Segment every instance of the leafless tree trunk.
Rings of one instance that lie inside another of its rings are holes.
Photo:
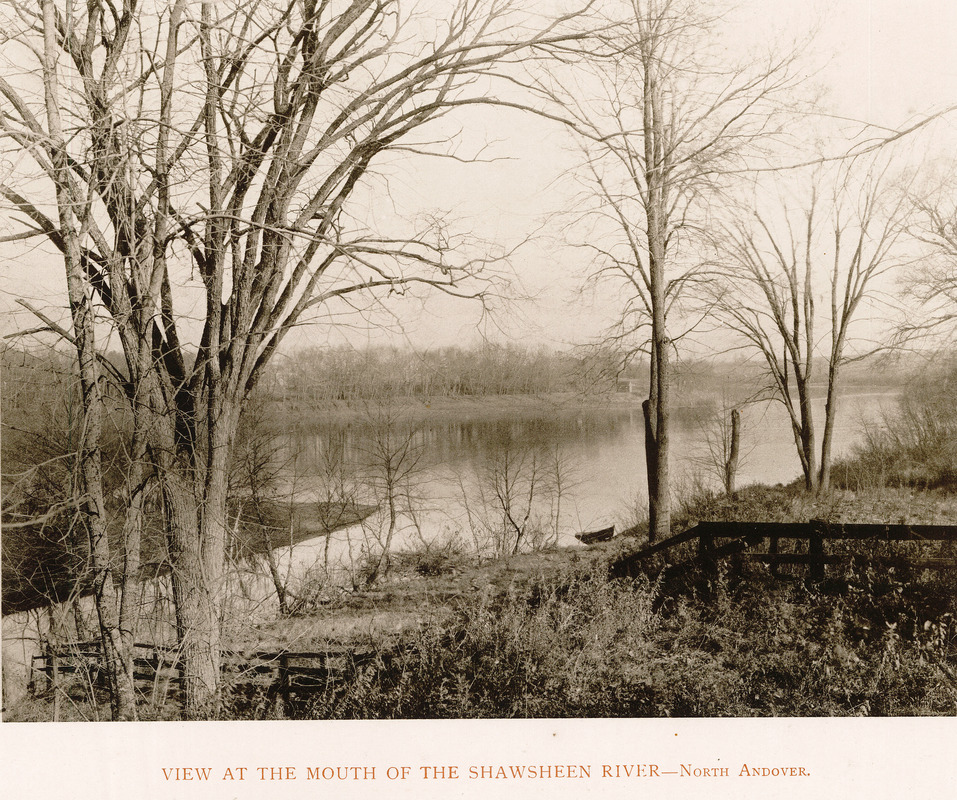
[[[652,348],[651,387],[648,400],[644,401],[646,463],[648,471],[649,509],[649,542],[655,541],[670,534],[670,489],[669,432],[670,414],[669,395],[671,376],[668,349],[670,342],[666,337]]]
[[[709,14],[707,4],[676,0],[636,0],[602,5],[601,13],[614,22],[603,45],[570,60],[581,74],[567,80],[559,67],[536,84],[544,97],[562,109],[583,151],[582,192],[573,214],[587,231],[587,239],[576,244],[593,254],[595,266],[587,282],[611,282],[620,289],[621,317],[607,337],[635,352],[649,353],[650,388],[645,415],[651,541],[670,533],[670,479],[669,394],[675,343],[697,323],[682,304],[688,289],[703,278],[698,243],[711,222],[711,201],[731,176],[747,169],[748,157],[780,133],[781,96],[796,84],[795,57],[786,55],[744,65],[732,64],[711,42],[721,22],[721,11]],[[593,96],[572,93],[567,87],[583,85],[584,75],[601,87]]]
[[[851,328],[863,305],[877,300],[881,276],[908,263],[905,242],[906,217],[902,194],[888,179],[894,156],[886,151],[868,159],[840,164],[812,175],[807,197],[795,200],[760,190],[741,204],[736,222],[724,229],[725,255],[729,266],[716,305],[722,315],[762,359],[768,368],[770,394],[786,407],[807,491],[825,490],[829,487],[833,434],[838,411],[841,367],[849,362],[864,358],[880,349],[880,343],[864,341],[851,350]],[[818,310],[815,301],[821,283],[826,285],[829,298],[825,354],[828,363],[825,415],[819,461],[812,401],[812,383],[820,347],[817,335]]]
[[[131,650],[121,636],[118,592],[114,584],[103,488],[100,442],[104,409],[100,390],[92,302],[82,262],[80,219],[86,204],[73,179],[60,111],[61,101],[60,77],[57,62],[57,15],[53,0],[42,0],[43,60],[43,84],[49,137],[46,147],[53,179],[73,330],[72,342],[76,349],[83,414],[79,448],[79,492],[84,524],[88,533],[93,582],[101,641],[114,719],[134,719],[136,715],[132,669]]]
[[[74,133],[56,166],[43,145],[52,135],[53,117],[35,113],[36,86],[20,78],[44,27],[31,5],[11,0],[0,16],[5,64],[18,64],[16,81],[0,73],[0,93],[5,101],[0,136],[23,157],[0,193],[26,220],[21,237],[45,236],[69,261],[68,273],[83,281],[114,328],[127,362],[125,385],[164,508],[185,673],[186,716],[215,717],[219,706],[220,617],[226,535],[227,471],[240,410],[287,333],[319,308],[365,312],[392,294],[433,290],[478,300],[506,253],[477,247],[472,237],[451,232],[442,220],[408,223],[405,234],[387,236],[366,223],[376,167],[391,156],[453,155],[454,141],[424,146],[416,131],[461,107],[494,104],[523,107],[490,91],[490,84],[515,86],[504,73],[523,59],[582,38],[575,12],[549,21],[508,1],[453,2],[432,31],[396,0],[278,0],[268,3],[212,2],[147,5],[138,0],[96,0],[49,13],[48,56],[71,71],[71,91],[49,105],[62,108]],[[69,242],[68,219],[53,219],[43,211],[49,185],[68,187],[88,205],[81,237]],[[191,322],[196,296],[203,297],[198,321]]]
[[[734,495],[736,488],[736,478],[740,454],[740,413],[739,409],[732,409],[731,414],[730,437],[727,458],[724,465],[724,487],[727,495]]]
[[[415,482],[421,478],[420,462],[422,450],[417,441],[417,429],[411,422],[403,421],[395,411],[385,406],[369,407],[364,415],[370,429],[370,441],[363,449],[363,471],[377,503],[385,508],[385,529],[377,537],[378,552],[374,554],[365,579],[368,586],[388,574],[391,568],[391,556],[394,538],[398,529],[400,513],[413,514],[415,501],[413,495]]]

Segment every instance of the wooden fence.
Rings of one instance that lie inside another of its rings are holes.
[[[846,566],[851,563],[939,570],[957,569],[957,560],[952,553],[941,557],[865,553],[862,548],[845,547],[844,552],[836,553],[828,544],[840,540],[859,543],[902,542],[928,544],[957,541],[957,525],[864,524],[833,523],[822,520],[811,520],[806,523],[745,522],[721,521],[701,522],[691,528],[613,562],[611,570],[614,577],[635,576],[651,569],[655,555],[664,559],[664,579],[675,578],[692,570],[700,570],[706,579],[716,579],[720,559],[732,557],[742,561],[749,560],[768,564],[773,575],[786,578],[780,571],[782,565],[805,565],[807,580],[824,581],[828,565]],[[676,562],[674,557],[679,546],[697,542],[694,554]]]
[[[308,694],[323,690],[360,667],[383,655],[395,655],[396,651],[381,652],[369,647],[330,646],[320,651],[300,651],[249,652],[223,651],[222,658],[223,679],[226,685],[233,688],[254,689],[258,687],[287,700],[293,694]],[[31,689],[39,694],[63,681],[88,687],[102,687],[106,685],[100,641],[85,641],[47,647],[42,653],[34,656],[31,665]],[[155,644],[137,643],[134,647],[133,670],[138,689],[155,700],[180,694],[183,675],[179,651],[175,647]]]

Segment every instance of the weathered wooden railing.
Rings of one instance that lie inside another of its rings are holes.
[[[842,553],[827,553],[827,542],[841,540],[876,542],[907,542],[928,543],[957,541],[957,525],[866,524],[829,522],[822,520],[811,520],[806,523],[745,522],[719,521],[700,522],[693,527],[617,560],[611,567],[612,575],[616,577],[634,576],[645,570],[653,556],[664,556],[666,578],[675,577],[691,569],[700,569],[706,577],[715,578],[720,559],[733,555],[742,560],[752,560],[769,564],[773,574],[782,577],[777,569],[782,565],[806,565],[808,580],[821,581],[825,576],[826,566],[856,561],[882,565],[941,570],[957,568],[957,560],[953,557],[914,557],[898,555],[873,555],[860,552]],[[697,554],[675,564],[673,557],[677,547],[697,541]],[[803,552],[781,552],[781,542],[790,541],[803,545]]]
[[[314,651],[239,652],[227,650],[222,653],[222,666],[225,682],[232,687],[261,687],[286,698],[292,693],[305,694],[320,691],[352,670],[375,659],[379,653],[371,647],[330,646],[325,649]],[[48,688],[62,678],[82,678],[82,682],[102,687],[105,683],[101,646],[97,640],[47,647],[43,653],[34,656],[31,665],[31,684],[35,692]],[[177,693],[182,683],[182,669],[178,649],[172,646],[136,643],[134,647],[133,669],[135,681],[140,689],[149,691],[154,697]]]

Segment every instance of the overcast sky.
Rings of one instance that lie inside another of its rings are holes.
[[[402,205],[453,211],[483,236],[515,243],[537,229],[542,234],[518,252],[513,264],[526,292],[536,299],[517,303],[499,336],[515,338],[525,343],[567,344],[591,338],[607,324],[616,309],[609,295],[576,295],[580,259],[541,229],[544,220],[563,207],[567,185],[562,179],[574,162],[561,133],[540,120],[504,112],[491,117],[462,119],[459,124],[468,131],[466,146],[488,141],[491,153],[508,159],[489,164],[462,165],[451,161],[390,167],[387,172],[393,200]],[[833,0],[815,4],[806,0],[743,0],[737,12],[740,43],[800,37],[815,24],[820,30],[806,58],[812,81],[828,90],[823,108],[838,116],[901,129],[918,118],[957,103],[957,2],[950,0]],[[476,311],[460,302],[437,301],[422,310],[414,302],[398,307],[405,335],[394,340],[425,347],[477,340]],[[60,282],[61,266],[52,258],[11,259],[0,249],[0,310],[13,310],[15,297],[49,298],[64,295]],[[957,139],[957,111],[923,134],[926,149],[952,150]],[[335,326],[321,324],[294,337],[298,343],[341,342]],[[350,328],[346,338],[355,343],[388,341],[384,336]],[[4,332],[29,323],[24,314],[3,324]]]
[[[805,0],[745,0],[737,10],[737,35],[743,49],[771,38],[787,43],[817,29],[810,52],[805,54],[810,83],[824,90],[820,110],[848,120],[843,127],[850,136],[864,129],[860,122],[902,130],[925,116],[957,104],[957,3],[952,0],[833,0],[816,3]],[[401,177],[399,187],[424,204],[449,207],[471,218],[484,234],[518,241],[531,230],[542,234],[518,252],[514,264],[524,287],[535,299],[513,305],[514,318],[504,319],[502,333],[490,328],[492,336],[559,345],[587,340],[603,330],[615,313],[614,298],[606,292],[578,295],[579,275],[583,265],[575,252],[563,248],[540,227],[549,214],[561,210],[567,185],[562,178],[575,161],[559,131],[534,118],[505,113],[486,126],[493,152],[511,157],[505,162],[467,166],[444,162]],[[417,347],[477,340],[475,311],[439,300],[413,321],[417,310],[410,305],[405,320],[405,334]],[[918,150],[952,153],[957,142],[957,111],[922,132]]]

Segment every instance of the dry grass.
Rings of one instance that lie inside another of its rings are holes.
[[[317,694],[299,696],[280,707],[268,696],[235,698],[226,709],[231,718],[291,717],[344,719],[514,717],[940,715],[957,713],[957,583],[953,575],[859,570],[831,588],[774,580],[762,566],[753,566],[741,581],[722,574],[716,592],[705,600],[691,592],[660,601],[659,589],[651,579],[609,580],[607,565],[624,544],[617,541],[587,550],[550,550],[481,563],[459,553],[404,555],[389,583],[364,592],[343,593],[312,614],[278,619],[246,631],[236,647],[303,650],[341,643],[377,651],[379,656]],[[683,503],[681,521],[722,518],[781,520],[817,517],[847,521],[939,522],[954,519],[957,497],[943,491],[923,492],[900,489],[809,497],[794,489],[749,487],[733,498],[697,497]],[[50,719],[50,706],[33,701],[8,719]],[[166,711],[145,709],[145,716],[163,717]]]
[[[908,574],[860,569],[828,589],[778,581],[757,565],[739,581],[723,575],[717,592],[706,600],[689,593],[659,603],[658,587],[648,580],[609,581],[606,566],[617,545],[589,552],[551,551],[478,567],[463,565],[438,579],[405,578],[402,586],[368,599],[370,615],[390,608],[420,609],[415,623],[396,633],[376,663],[357,670],[350,680],[286,707],[286,715],[310,718],[461,718],[488,717],[937,715],[957,712],[957,627],[957,583],[950,574]],[[813,499],[791,489],[751,487],[733,499],[704,497],[685,503],[684,513],[691,518],[804,519],[815,517],[846,521],[873,521],[896,516],[910,522],[937,522],[953,518],[957,498],[944,492],[914,494],[905,489],[855,495],[839,492]],[[368,630],[367,642],[382,642],[382,627]]]
[[[374,667],[359,671],[351,682],[287,709],[292,716],[332,718],[415,718],[651,716],[882,715],[949,714],[957,710],[957,689],[948,674],[957,648],[953,627],[953,585],[872,583],[836,596],[810,592],[801,584],[773,585],[767,576],[757,575],[733,588],[726,587],[712,604],[685,597],[656,609],[654,588],[646,581],[608,581],[603,571],[581,571],[558,579],[535,580],[496,596],[485,592],[462,600],[451,616],[409,633],[402,655],[382,658]]]

